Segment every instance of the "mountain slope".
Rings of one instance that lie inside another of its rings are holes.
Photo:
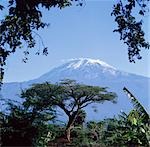
[[[73,79],[78,81],[78,82],[86,84],[99,86],[104,87],[109,87],[108,91],[112,91],[117,93],[118,97],[118,103],[116,104],[112,104],[109,102],[102,104],[93,105],[93,106],[87,108],[86,110],[88,114],[88,119],[98,119],[106,117],[104,116],[111,117],[118,114],[121,110],[125,111],[129,111],[132,107],[132,106],[128,98],[122,90],[124,86],[128,88],[134,95],[138,97],[139,101],[146,107],[147,111],[149,107],[148,95],[149,96],[148,90],[150,82],[150,78],[148,78],[141,76],[120,71],[104,62],[99,60],[95,60],[86,58],[82,58],[80,59],[74,59],[60,66],[53,69],[49,72],[36,79],[25,82],[19,83],[7,83],[3,85],[2,94],[4,98],[17,98],[17,97],[19,93],[21,88],[23,89],[28,87],[32,85],[34,83],[41,83],[47,81],[54,83],[59,81],[63,79]],[[93,107],[97,107],[98,113],[94,113],[93,111]]]

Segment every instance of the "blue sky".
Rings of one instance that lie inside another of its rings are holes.
[[[22,63],[23,54],[21,50],[17,51],[15,54],[10,56],[7,61],[7,66],[5,70],[4,82],[25,81],[33,79],[38,77],[47,72],[54,67],[64,63],[65,60],[72,58],[79,58],[84,57],[88,58],[99,59],[121,70],[128,72],[146,76],[150,77],[150,70],[149,66],[150,60],[150,51],[146,50],[141,52],[143,59],[135,62],[137,64],[129,63],[128,59],[127,50],[127,46],[123,44],[123,42],[119,40],[119,34],[112,32],[116,27],[116,23],[114,22],[114,18],[110,14],[112,10],[113,2],[111,1],[87,1],[83,7],[76,7],[74,6],[60,10],[56,8],[49,11],[43,10],[43,20],[50,23],[50,26],[47,28],[38,32],[43,39],[44,43],[48,48],[49,52],[48,56],[39,55],[39,56],[34,55],[36,50],[32,49],[30,53],[28,63]],[[146,15],[144,29],[148,37],[149,31],[148,24],[149,19]],[[39,42],[35,48],[35,49],[39,49],[41,45]]]

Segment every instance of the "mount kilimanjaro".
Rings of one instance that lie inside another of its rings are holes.
[[[117,100],[117,104],[113,104],[109,102],[106,102],[102,104],[93,104],[93,105],[86,108],[87,115],[87,119],[90,120],[97,120],[102,119],[106,117],[112,117],[120,113],[120,111],[124,111],[126,112],[130,111],[133,107],[125,93],[123,91],[123,87],[127,87],[145,108],[149,113],[149,99],[148,101],[149,94],[149,90],[150,78],[137,75],[125,72],[118,70],[112,66],[102,61],[86,58],[82,58],[78,59],[73,59],[66,63],[51,70],[47,73],[39,77],[39,78],[24,82],[20,82],[4,83],[1,91],[1,95],[3,98],[10,99],[18,99],[18,97],[22,89],[24,89],[29,88],[32,84],[45,82],[47,81],[53,83],[61,81],[59,80],[67,79],[71,79],[75,80],[80,83],[85,84],[99,86],[104,87],[108,87],[108,91],[110,91],[115,92],[118,96]],[[94,113],[93,108],[97,110],[98,111]]]

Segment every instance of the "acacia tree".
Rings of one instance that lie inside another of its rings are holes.
[[[25,55],[24,62],[26,62],[29,51],[30,48],[34,48],[38,40],[40,39],[43,46],[42,51],[43,54],[46,55],[48,54],[48,48],[44,46],[43,40],[36,31],[45,27],[48,26],[48,23],[42,22],[42,18],[43,14],[42,15],[41,7],[50,10],[53,6],[61,9],[73,5],[73,4],[81,6],[83,5],[84,0],[28,0],[8,0],[8,7],[4,8],[4,6],[0,3],[0,10],[8,9],[8,13],[0,22],[0,66],[1,64],[0,71],[0,81],[1,83],[3,78],[4,72],[4,65],[6,65],[6,60],[8,56],[16,51],[17,49],[22,48]],[[139,21],[137,20],[135,15],[138,14],[143,17],[148,11],[148,5],[149,0],[121,0],[116,2],[114,6],[112,14],[115,18],[116,23],[117,22],[118,26],[115,32],[118,32],[120,35],[120,39],[124,41],[125,45],[126,43],[128,47],[129,62],[135,62],[135,57],[141,60],[140,52],[142,48],[149,49],[149,43],[145,39],[145,34],[142,28],[143,23],[142,19]],[[41,53],[38,49],[35,54],[39,54]],[[133,13],[134,8],[136,12]],[[22,46],[26,46],[25,48]]]
[[[102,103],[106,101],[110,101],[114,103],[116,102],[116,94],[111,92],[109,92],[104,88],[96,86],[91,86],[79,84],[72,80],[65,80],[61,82],[56,84],[51,84],[47,83],[41,84],[36,85],[26,91],[22,94],[22,97],[25,97],[27,101],[30,101],[31,98],[37,100],[35,99],[40,99],[43,101],[47,102],[51,101],[53,104],[53,105],[58,107],[63,110],[66,115],[68,116],[68,120],[65,133],[67,139],[70,141],[70,138],[71,130],[74,126],[75,121],[81,110],[91,104],[96,103]]]
[[[74,126],[79,126],[83,127],[83,123],[85,122],[86,114],[85,110],[79,110],[78,115],[75,120],[74,122]]]

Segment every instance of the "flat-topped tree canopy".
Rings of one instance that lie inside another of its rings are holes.
[[[106,87],[92,86],[77,83],[76,81],[67,79],[60,82],[61,83],[51,84],[47,82],[42,84],[37,84],[32,87],[24,92],[22,93],[22,97],[26,99],[26,103],[25,101],[24,105],[28,105],[28,108],[32,103],[33,102],[37,101],[36,102],[41,104],[41,107],[55,106],[58,107],[63,110],[68,117],[68,122],[66,127],[66,131],[67,139],[70,140],[70,133],[71,129],[74,125],[74,123],[80,111],[81,110],[85,107],[93,103],[102,103],[106,101],[110,101],[114,103],[116,103],[116,94],[112,92],[108,92]]]

